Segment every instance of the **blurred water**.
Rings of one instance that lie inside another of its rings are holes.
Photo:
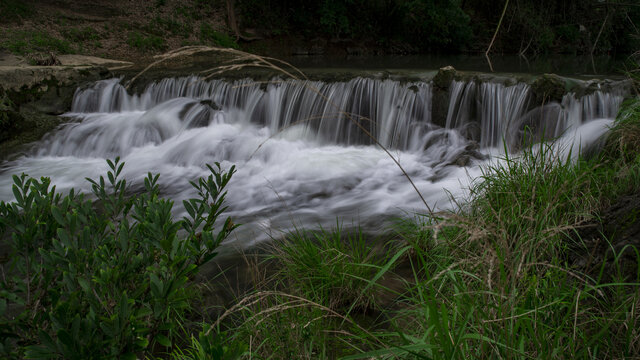
[[[140,95],[129,95],[117,79],[102,81],[77,92],[71,113],[65,115],[73,121],[39,142],[29,154],[4,164],[0,176],[0,200],[12,200],[11,175],[23,172],[35,177],[49,176],[61,191],[72,187],[89,192],[90,187],[85,177],[95,178],[107,172],[106,160],[119,156],[127,163],[123,173],[135,191],[148,172],[160,173],[161,192],[175,201],[175,217],[183,216],[182,200],[196,196],[188,181],[208,175],[205,164],[219,162],[227,169],[236,164],[237,170],[228,187],[228,213],[241,227],[230,242],[242,247],[262,241],[294,227],[334,226],[338,217],[347,224],[356,222],[368,231],[382,230],[393,217],[427,210],[397,165],[375,142],[384,145],[410,176],[430,207],[436,210],[451,208],[451,198],[462,198],[470,182],[480,174],[482,164],[498,157],[504,149],[504,140],[509,144],[522,137],[522,127],[532,122],[529,106],[530,90],[526,84],[507,86],[496,83],[471,84],[456,82],[451,85],[447,126],[442,129],[431,122],[432,89],[430,83],[401,83],[396,81],[356,78],[350,81],[333,83],[292,81],[257,84],[250,80],[227,82],[219,80],[205,81],[189,77],[163,80],[152,84]],[[595,92],[579,99],[570,93],[552,109],[554,113],[539,120],[554,125],[550,135],[560,138],[561,152],[574,147],[576,154],[603,134],[617,112],[622,95]],[[477,124],[477,140],[466,133],[472,124]]]

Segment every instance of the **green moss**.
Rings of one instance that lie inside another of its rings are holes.
[[[127,43],[132,47],[142,51],[161,50],[165,50],[167,47],[165,40],[161,36],[152,35],[146,36],[136,31],[132,31],[128,35]]]
[[[226,34],[215,31],[209,24],[203,23],[200,27],[200,32],[199,36],[201,41],[205,43],[211,43],[218,46],[224,47],[228,47],[236,49],[239,47],[235,40]]]

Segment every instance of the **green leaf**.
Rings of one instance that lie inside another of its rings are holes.
[[[22,195],[18,187],[19,186],[13,185],[12,188],[12,190],[18,204],[23,204],[24,202],[23,196]],[[15,181],[15,178],[14,179]]]
[[[140,348],[138,349],[143,349],[143,350],[147,348],[149,344],[149,342],[147,338],[137,338],[134,343],[135,343],[136,347]]]
[[[128,320],[129,316],[131,312],[129,301],[126,292],[123,292],[123,293],[120,300],[119,307],[119,317],[121,322],[121,326],[125,327],[124,326],[124,325]]]
[[[90,284],[86,279],[78,277],[80,278],[77,279],[80,286],[86,293],[90,293],[91,292],[91,288]]]
[[[155,298],[156,297],[162,297],[163,289],[163,285],[162,281],[154,274],[152,273],[150,274],[151,288],[152,292]]]
[[[155,338],[156,341],[163,346],[168,347],[172,346],[171,345],[171,340],[165,336],[161,334],[157,334]]]
[[[135,360],[137,358],[135,354],[131,352],[124,354],[120,357],[121,359],[130,360]]]
[[[38,337],[41,343],[46,347],[53,351],[57,351],[57,346],[55,342],[48,333],[42,330],[40,330],[38,334]]]
[[[66,346],[69,347],[73,347],[74,341],[72,337],[66,330],[62,329],[57,332],[57,336],[60,342]]]
[[[57,224],[64,226],[66,223],[61,211],[57,207],[53,206],[51,208],[51,213],[56,221],[59,223]]]

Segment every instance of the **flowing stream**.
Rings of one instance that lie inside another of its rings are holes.
[[[135,192],[148,172],[160,173],[161,192],[175,201],[175,217],[185,215],[181,201],[196,195],[188,181],[207,175],[205,164],[220,162],[224,169],[236,164],[237,170],[228,187],[227,214],[243,225],[230,242],[242,247],[263,241],[295,227],[335,226],[338,220],[346,225],[357,224],[368,231],[382,230],[393,217],[427,212],[424,205],[397,165],[376,143],[386,147],[408,174],[431,207],[437,210],[451,208],[451,198],[463,198],[470,183],[480,175],[482,164],[499,157],[505,148],[515,151],[528,136],[549,139],[559,137],[563,152],[574,148],[574,154],[587,147],[605,133],[619,109],[624,93],[596,91],[579,98],[569,92],[561,101],[533,107],[530,87],[525,82],[509,86],[496,82],[473,82],[455,81],[450,85],[448,112],[443,126],[436,125],[432,118],[433,85],[429,81],[417,82],[356,78],[346,82],[294,81],[275,80],[265,85],[248,79],[231,82],[186,77],[165,79],[151,84],[140,94],[129,95],[118,79],[101,81],[76,93],[67,124],[38,143],[24,156],[3,164],[0,174],[0,200],[12,200],[11,175],[24,172],[34,177],[49,176],[60,191],[75,188],[88,192],[90,187],[85,177],[97,178],[108,170],[105,160],[120,156],[126,163],[123,174]]]

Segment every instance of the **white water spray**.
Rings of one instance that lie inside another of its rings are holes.
[[[77,91],[69,117],[73,120],[37,144],[31,153],[5,164],[0,175],[0,200],[12,200],[11,175],[23,172],[35,177],[50,176],[60,190],[77,189],[89,191],[85,176],[94,178],[106,172],[105,159],[121,156],[126,163],[124,175],[136,188],[148,172],[161,174],[162,193],[176,201],[176,217],[183,216],[182,200],[196,195],[188,181],[207,175],[205,164],[220,162],[226,169],[235,164],[238,171],[229,184],[227,202],[233,220],[244,225],[236,235],[242,247],[262,240],[294,226],[334,226],[337,218],[359,224],[369,232],[382,228],[390,218],[425,209],[416,193],[392,159],[355,125],[356,120],[397,158],[432,208],[441,210],[451,206],[449,195],[459,196],[478,173],[486,154],[499,153],[503,139],[510,141],[519,136],[522,124],[531,125],[530,89],[525,83],[510,86],[494,83],[452,83],[445,129],[434,125],[431,118],[432,86],[425,82],[403,83],[397,81],[356,78],[347,82],[277,81],[264,85],[248,80],[229,82],[188,77],[164,80],[151,84],[140,95],[129,95],[117,79],[98,82],[92,87]],[[612,118],[617,112],[622,96],[598,91],[579,99],[568,93],[562,103],[543,110],[556,115],[543,120],[554,124],[553,134],[569,141],[579,134],[584,146],[594,141],[589,135],[602,134],[606,122],[591,122],[598,118]]]

